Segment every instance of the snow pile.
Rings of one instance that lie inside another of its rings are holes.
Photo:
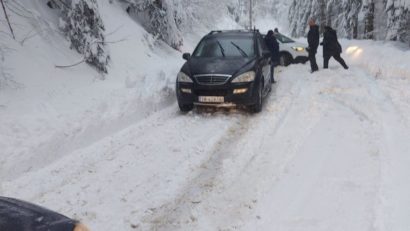
[[[349,63],[365,68],[377,78],[405,78],[410,79],[410,68],[408,64],[410,61],[410,49],[404,44],[393,42],[367,41],[348,40],[342,40],[344,47],[344,56],[347,56]]]
[[[14,179],[28,172],[35,171],[82,147],[86,146],[104,137],[146,117],[165,106],[173,106],[175,77],[183,61],[180,53],[157,41],[138,24],[128,16],[118,3],[99,2],[100,13],[106,28],[105,36],[110,44],[110,53],[112,60],[109,67],[109,74],[103,76],[85,63],[69,68],[55,68],[56,65],[69,65],[83,59],[82,55],[68,48],[70,44],[58,30],[58,17],[42,2],[27,0],[19,10],[25,13],[24,17],[10,13],[11,22],[20,26],[15,27],[17,42],[4,35],[0,36],[1,60],[0,80],[1,84],[0,97],[0,164],[0,179]]]

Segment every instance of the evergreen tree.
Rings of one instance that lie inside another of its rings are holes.
[[[375,38],[401,41],[410,43],[410,0],[312,0],[308,1],[304,0],[293,0],[289,12],[289,19],[292,36],[304,36],[306,32],[306,22],[307,18],[311,17],[315,18],[321,27],[326,24],[331,26],[336,29],[338,33],[341,37],[374,39]]]
[[[362,36],[366,39],[374,39],[374,28],[375,8],[375,4],[374,0],[364,0],[363,6],[364,18],[364,36]]]
[[[70,48],[74,49],[78,52],[84,55],[84,61],[95,67],[99,72],[107,73],[107,67],[110,57],[106,46],[104,34],[105,28],[99,13],[97,2],[96,0],[48,0],[47,6],[54,9],[55,8],[59,9],[60,13],[60,21],[59,26],[63,31],[71,43]]]
[[[109,60],[109,55],[106,47],[104,34],[105,28],[99,14],[97,2],[96,0],[65,0],[60,2],[61,15],[60,22],[60,28],[65,32],[71,43],[71,48],[76,49],[79,53],[84,54],[85,61],[95,67],[102,72],[107,73],[107,67]]]
[[[182,46],[183,42],[182,36],[179,27],[183,21],[181,17],[182,13],[178,10],[181,4],[181,1],[175,1],[175,2],[171,0],[167,1],[159,0],[125,0],[129,5],[126,11],[130,14],[136,14],[142,22],[143,25],[147,31],[155,36],[159,39],[164,41],[172,47],[178,49]]]
[[[387,26],[388,30],[387,32],[386,39],[392,40],[396,40],[406,42],[410,42],[410,25],[409,21],[410,17],[410,1],[402,0],[389,0],[386,4],[387,19],[388,21]]]

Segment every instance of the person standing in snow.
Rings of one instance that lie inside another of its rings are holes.
[[[271,30],[270,29],[265,37],[265,42],[268,48],[271,53],[271,65],[270,72],[271,70],[272,83],[274,83],[276,82],[274,78],[274,68],[279,62],[279,45],[278,41],[277,41],[273,31]]]
[[[309,59],[311,67],[311,73],[312,73],[319,70],[318,66],[316,62],[316,57],[317,49],[319,45],[319,28],[316,24],[314,20],[315,19],[310,19],[308,23],[310,27],[307,38],[309,47],[307,49],[309,55]]]
[[[337,61],[346,69],[350,68],[348,67],[343,59],[340,55],[342,52],[342,48],[339,42],[338,41],[336,31],[329,26],[325,26],[324,36],[323,41],[320,45],[324,45],[323,46],[324,68],[327,69],[330,58],[332,57]]]

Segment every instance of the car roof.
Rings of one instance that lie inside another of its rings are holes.
[[[208,35],[204,36],[208,38],[217,37],[239,37],[237,36],[244,37],[253,37],[256,33],[260,33],[259,32],[258,30],[219,30],[215,31],[211,31]]]

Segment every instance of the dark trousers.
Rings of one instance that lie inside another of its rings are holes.
[[[312,72],[313,71],[317,71],[319,69],[316,61],[316,51],[309,51],[309,59],[311,67]]]
[[[341,54],[335,54],[331,56],[324,56],[324,67],[325,69],[328,68],[328,64],[331,57],[332,57],[337,61],[346,69],[348,69],[348,67],[343,59],[340,55]]]
[[[271,75],[270,74],[271,78],[271,82],[274,83],[275,82],[274,75],[274,67],[276,66],[276,62],[275,61],[271,61],[270,67],[270,71]]]

